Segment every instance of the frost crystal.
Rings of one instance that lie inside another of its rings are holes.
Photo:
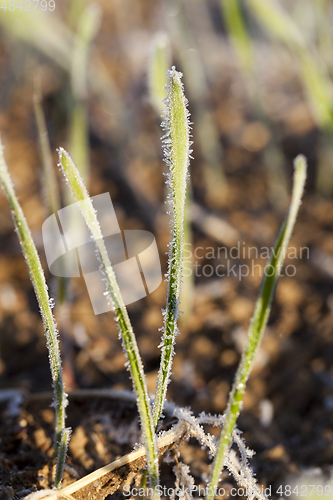
[[[248,463],[248,459],[252,457],[254,452],[247,447],[244,441],[240,436],[241,432],[236,427],[233,432],[230,448],[234,442],[239,450],[240,458],[236,454],[235,450],[229,448],[225,456],[224,466],[228,469],[231,474],[240,486],[246,489],[248,496],[248,500],[267,500],[263,492],[257,484],[252,471]],[[176,407],[168,403],[169,410],[173,408],[173,412],[180,422],[185,422],[188,427],[188,432],[184,439],[186,440],[191,436],[196,438],[204,448],[208,448],[210,454],[212,458],[216,455],[217,447],[217,443],[216,438],[206,432],[202,426],[206,424],[219,427],[223,426],[225,419],[224,415],[213,416],[202,413],[196,418],[189,409]],[[192,497],[192,492],[194,485],[194,481],[187,466],[176,460],[177,465],[173,469],[176,476],[176,489],[180,487],[180,494],[179,498],[183,500],[190,500]],[[171,461],[169,457],[166,461]]]

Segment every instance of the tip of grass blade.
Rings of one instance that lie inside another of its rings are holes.
[[[59,156],[59,160],[61,163],[61,159],[64,155],[66,158],[66,156],[68,157],[69,155],[66,150],[62,147],[60,147],[56,149],[56,153],[57,152]]]
[[[62,171],[63,169],[63,165],[62,161],[65,156],[66,159],[66,153],[68,156],[68,154],[64,148],[60,147],[56,149],[57,154],[58,152],[59,161],[58,166]]]
[[[70,187],[75,198],[79,201],[89,198],[89,196],[85,184],[77,167],[68,152],[64,148],[60,147],[57,150],[59,157],[59,161],[58,165],[63,172],[66,180]]]
[[[305,183],[307,175],[307,161],[304,155],[300,154],[294,160],[294,186],[293,190],[294,192],[293,197],[296,196],[299,200],[299,204],[303,203],[301,200],[303,194]]]
[[[294,159],[294,168],[296,175],[300,173],[303,173],[306,177],[307,165],[307,161],[304,155],[300,154]]]
[[[167,71],[167,75],[171,78],[174,76],[178,78],[180,82],[183,75],[183,73],[177,70],[175,66],[171,66],[173,67],[171,69]]]

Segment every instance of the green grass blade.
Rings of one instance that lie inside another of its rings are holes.
[[[166,132],[163,138],[165,160],[170,169],[167,183],[172,191],[169,198],[172,209],[172,234],[169,253],[168,276],[168,289],[166,310],[164,312],[164,324],[162,340],[162,350],[159,374],[158,375],[154,406],[154,426],[156,427],[162,412],[170,376],[174,349],[175,338],[178,332],[177,327],[177,321],[179,314],[178,308],[182,273],[183,249],[184,217],[186,190],[189,162],[191,151],[189,113],[187,109],[187,100],[184,94],[183,87],[181,80],[182,74],[176,71],[174,67],[168,73],[169,79],[166,116],[162,125]]]
[[[53,163],[52,156],[47,129],[46,126],[45,118],[42,106],[42,97],[39,84],[35,80],[34,93],[34,108],[38,132],[39,143],[42,160],[43,172],[43,190],[44,202],[47,208],[47,212],[50,214],[56,213],[60,208],[60,199],[59,192],[55,170]]]
[[[70,428],[66,428],[62,430],[61,434],[59,450],[59,459],[57,463],[55,478],[55,488],[59,489],[61,485],[61,482],[63,474],[64,465],[65,463],[68,446],[70,440],[71,430]]]
[[[150,52],[150,58],[148,70],[149,90],[151,104],[154,108],[156,113],[160,116],[165,109],[164,101],[167,97],[167,71],[170,66],[171,53],[168,36],[162,32],[158,32],[152,41]],[[182,315],[180,318],[181,325],[185,324],[190,314],[192,305],[194,289],[194,282],[192,269],[188,269],[188,272],[183,277],[183,282],[180,294],[180,301],[182,305]],[[191,246],[192,242],[192,238],[191,223],[187,214],[190,209],[190,196],[187,196],[185,205],[184,218],[184,246]],[[190,189],[190,182],[188,179],[189,187]]]
[[[110,262],[96,214],[83,180],[77,168],[69,155],[64,149],[60,148],[59,153],[60,165],[62,169],[75,198],[79,203],[82,214],[94,240],[101,265],[101,270],[105,278],[107,289],[108,297],[114,305],[116,318],[122,339],[125,352],[128,358],[130,371],[137,398],[137,402],[146,449],[148,470],[150,478],[151,487],[154,488],[158,485],[159,478],[158,463],[155,435],[152,418],[151,407],[149,399],[143,367],[132,326],[118,286],[114,272]]]
[[[270,35],[277,40],[283,43],[298,55],[303,76],[303,80],[314,117],[320,127],[333,129],[333,114],[331,85],[327,70],[318,58],[314,58],[306,44],[305,40],[301,31],[290,15],[286,12],[280,4],[272,0],[246,0],[251,10]]]
[[[300,56],[301,65],[304,85],[306,90],[314,118],[319,126],[325,131],[332,134],[333,130],[333,115],[332,96],[331,83],[328,75],[325,71],[311,55],[310,52],[303,51]]]
[[[185,7],[187,3],[190,8],[191,2],[181,2],[177,0],[164,0],[169,37],[177,53],[184,75],[187,96],[191,103],[193,120],[196,124],[196,144],[200,149],[203,157],[202,166],[202,174],[204,178],[207,204],[212,207],[221,207],[221,200],[225,196],[227,188],[227,180],[223,169],[224,155],[223,147],[220,140],[217,124],[211,109],[209,86],[205,69],[204,60],[196,48],[198,44],[189,22],[189,15]],[[197,2],[202,5],[202,10],[207,10],[207,2]],[[176,10],[177,15],[173,15]]]
[[[44,274],[36,248],[34,243],[26,220],[17,198],[15,192],[4,157],[2,145],[0,141],[0,179],[11,209],[13,218],[23,253],[37,299],[42,317],[49,355],[49,359],[54,390],[55,422],[55,456],[58,462],[57,467],[62,471],[64,463],[60,463],[64,456],[61,439],[65,426],[65,408],[67,404],[67,398],[64,390],[62,374],[61,359],[56,324],[52,312],[48,290]],[[56,487],[60,487],[61,477],[60,473]]]
[[[39,143],[42,160],[43,171],[42,184],[43,200],[47,215],[56,214],[61,207],[59,188],[57,180],[56,171],[53,165],[53,160],[49,140],[48,132],[46,127],[45,116],[43,111],[41,90],[38,82],[35,79],[34,94],[34,108],[38,132]],[[56,287],[56,297],[57,307],[56,311],[58,320],[59,331],[62,332],[62,327],[65,320],[65,316],[63,312],[68,306],[67,302],[68,296],[68,289],[69,279],[62,276],[55,277]],[[63,362],[66,363],[66,354],[65,352]],[[59,259],[61,266],[62,264],[62,259]],[[53,240],[56,241],[56,233]]]
[[[289,47],[300,49],[306,48],[305,41],[300,30],[289,14],[284,10],[281,4],[273,0],[246,0],[252,12],[253,12],[260,22],[267,30],[270,35],[284,43]]]
[[[75,162],[79,166],[80,172],[84,179],[87,179],[88,173],[89,156],[88,131],[87,102],[88,92],[88,63],[89,49],[93,39],[96,36],[100,23],[101,12],[97,5],[93,4],[87,6],[80,15],[77,26],[77,32],[74,41],[71,68],[72,98],[73,102],[71,115],[70,134],[70,149]]]
[[[213,493],[217,486],[224,463],[225,455],[228,450],[233,430],[241,408],[241,404],[246,385],[251,369],[256,351],[258,350],[270,312],[270,308],[280,272],[297,215],[303,193],[306,176],[306,161],[304,157],[300,155],[294,160],[294,182],[291,202],[288,214],[281,228],[275,244],[269,263],[268,271],[264,276],[258,298],[252,318],[248,334],[248,340],[237,371],[225,415],[225,422],[220,435],[217,453],[214,460],[208,486],[210,493],[206,496],[207,500],[211,500],[215,497]]]
[[[186,272],[183,271],[182,276],[182,286],[180,292],[180,301],[182,312],[182,314],[179,319],[179,323],[182,328],[186,327],[191,315],[194,301],[195,275],[193,265],[193,259],[190,250],[190,257],[186,263]],[[188,250],[193,248],[193,236],[190,215],[192,200],[192,192],[190,180],[188,178],[187,195],[185,202],[184,221],[183,248]]]
[[[225,20],[228,32],[236,52],[242,68],[248,73],[254,71],[254,58],[252,42],[247,30],[241,10],[239,0],[220,0],[220,4],[223,16]]]
[[[163,101],[167,96],[167,92],[165,88],[167,84],[167,71],[171,64],[171,56],[170,43],[167,34],[163,32],[157,32],[151,43],[150,52],[148,71],[148,83],[150,98],[150,100],[157,114],[160,115],[164,109]]]
[[[68,72],[71,72],[73,47],[75,42],[75,36],[71,30],[66,26],[54,12],[27,12],[16,9],[10,15],[0,16],[0,24],[8,33],[24,43],[34,47],[53,61],[60,67]],[[119,133],[123,135],[125,131],[131,130],[131,124],[129,116],[121,95],[110,73],[102,62],[100,57],[95,53],[91,65],[91,70],[88,75],[89,87],[102,105],[113,115],[115,123],[119,123]]]

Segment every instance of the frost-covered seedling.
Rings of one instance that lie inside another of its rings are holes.
[[[261,286],[259,295],[251,321],[246,345],[235,378],[225,415],[225,421],[221,433],[217,453],[213,465],[209,481],[209,491],[214,491],[218,483],[221,471],[225,462],[225,455],[230,446],[230,441],[233,430],[240,411],[245,388],[252,366],[255,354],[258,349],[269,317],[271,304],[280,272],[286,253],[301,201],[305,184],[307,167],[305,158],[300,154],[294,161],[294,182],[291,202],[288,214],[280,230],[265,274]],[[210,500],[214,498],[214,494],[210,494],[206,497]]]
[[[12,215],[30,276],[38,302],[43,322],[49,355],[49,359],[54,390],[55,424],[55,456],[57,463],[55,482],[55,487],[60,488],[65,458],[71,429],[65,428],[65,410],[67,403],[67,398],[64,390],[61,361],[58,338],[58,333],[52,310],[54,304],[48,293],[48,289],[41,263],[26,220],[16,195],[14,189],[5,161],[3,153],[3,148],[0,141],[0,179],[11,209]]]
[[[183,254],[184,214],[189,162],[191,151],[189,112],[181,78],[182,74],[176,71],[174,66],[168,73],[169,81],[168,88],[168,95],[165,101],[167,109],[162,126],[165,131],[163,142],[165,161],[169,168],[167,183],[170,188],[169,202],[171,206],[171,240],[169,250],[168,275],[168,288],[166,309],[163,314],[164,318],[163,334],[161,345],[162,349],[160,367],[158,375],[154,407],[154,425],[157,427],[163,408],[170,376],[174,349],[175,338],[177,334],[177,321],[179,314],[178,309],[182,274]]]
[[[249,499],[265,500],[265,496],[256,483],[247,460],[254,454],[246,446],[235,426],[241,407],[243,397],[255,354],[259,347],[269,315],[271,303],[302,197],[306,174],[306,162],[303,156],[296,157],[292,198],[288,214],[277,238],[267,272],[265,273],[249,330],[247,343],[235,379],[225,414],[221,416],[200,415],[196,418],[189,410],[172,406],[166,402],[166,392],[170,378],[177,326],[183,259],[184,214],[189,162],[191,150],[189,114],[180,73],[173,67],[168,73],[169,81],[165,115],[163,143],[166,162],[169,168],[167,183],[170,189],[169,201],[171,206],[171,237],[167,277],[168,285],[167,302],[163,317],[162,353],[153,409],[148,396],[146,380],[134,333],[106,249],[97,216],[81,175],[66,150],[58,149],[61,166],[95,243],[108,299],[112,302],[134,387],[144,440],[145,449],[142,447],[63,489],[64,496],[71,495],[85,488],[101,488],[108,483],[107,474],[136,460],[140,460],[143,468],[145,454],[150,481],[150,491],[153,498],[159,498],[159,458],[170,447],[169,460],[174,460],[175,485],[180,488],[188,486],[188,491],[182,495],[183,500],[192,498],[191,488],[194,484],[189,468],[178,460],[179,444],[194,436],[214,460],[206,491],[208,500],[213,500],[223,467],[227,468],[240,486],[247,488]],[[56,396],[58,458],[57,481],[59,486],[68,437],[68,431],[64,426],[64,411],[65,403],[56,330],[44,277],[32,239],[21,209],[18,203],[2,156],[1,155],[0,175],[9,201],[40,306],[50,351],[50,361]],[[155,436],[164,407],[177,418],[178,422],[170,429]],[[218,426],[222,428],[219,440],[206,432],[204,425]],[[231,448],[233,443],[238,452]],[[28,497],[32,500],[38,496]]]
[[[128,359],[127,365],[130,371],[134,388],[137,398],[137,402],[147,455],[148,468],[152,489],[159,485],[159,472],[156,448],[156,443],[150,401],[148,397],[147,385],[142,363],[133,329],[124,303],[119,288],[105,245],[103,237],[96,213],[83,180],[77,168],[69,155],[64,149],[60,148],[58,152],[61,167],[74,196],[79,203],[82,214],[94,241],[96,246],[97,255],[100,262],[100,269],[104,277],[106,288],[107,297],[114,307],[116,319],[123,344],[125,354]]]
[[[167,109],[163,126],[166,132],[163,138],[165,160],[169,168],[167,184],[170,188],[169,201],[171,205],[171,238],[167,278],[168,284],[167,304],[164,313],[163,335],[161,344],[162,352],[153,411],[152,413],[146,387],[146,382],[134,335],[105,247],[97,218],[84,183],[70,157],[63,149],[59,150],[61,164],[95,242],[106,284],[109,299],[113,302],[137,397],[137,401],[144,435],[150,484],[153,488],[158,485],[158,466],[155,434],[165,403],[167,387],[170,377],[177,326],[183,255],[184,212],[189,161],[191,151],[189,114],[180,74],[173,68],[169,73],[168,97],[165,102]],[[197,420],[189,411],[182,409],[175,409],[175,416],[186,425],[183,440],[192,435],[198,439],[202,446],[207,448],[214,461],[208,484],[208,499],[213,499],[222,469],[226,466],[238,483],[249,490],[249,499],[255,498],[263,500],[264,496],[254,480],[248,462],[253,453],[248,450],[235,427],[250,370],[268,319],[272,299],[293,227],[295,222],[303,191],[306,173],[306,163],[304,158],[300,156],[295,161],[294,185],[290,210],[277,239],[269,265],[270,273],[265,274],[249,331],[248,340],[235,380],[225,415],[220,417],[213,417],[202,414]],[[174,469],[177,484],[193,485],[189,470],[178,461]],[[218,425],[222,426],[219,442],[204,431],[203,424]],[[233,443],[237,444],[240,454],[240,460],[231,448]]]

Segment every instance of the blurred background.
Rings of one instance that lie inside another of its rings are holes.
[[[295,265],[296,275],[281,277],[269,325],[250,379],[239,426],[245,433],[247,444],[257,450],[256,471],[270,483],[282,474],[314,466],[327,467],[333,461],[333,326],[333,110],[332,106],[333,46],[332,34],[333,6],[331,0],[99,0],[94,3],[84,0],[27,1],[7,0],[0,5],[0,129],[6,160],[45,269],[60,330],[66,389],[111,387],[115,389],[132,389],[112,312],[94,316],[83,279],[57,280],[48,273],[40,228],[49,214],[72,201],[57,165],[56,147],[66,147],[84,176],[91,196],[110,191],[121,229],[146,229],[156,236],[164,273],[170,235],[165,175],[160,126],[167,69],[174,65],[182,73],[193,126],[193,155],[186,220],[187,264],[190,276],[184,278],[180,328],[168,397],[181,405],[190,405],[194,411],[224,412],[266,261],[259,250],[272,245],[289,203],[294,157],[301,152],[308,158],[308,182],[291,244],[299,256],[286,262]],[[52,389],[44,336],[36,302],[5,197],[0,194],[0,388],[22,388],[35,393]],[[159,335],[167,287],[164,282],[154,293],[128,307],[147,374],[149,391],[154,392],[159,360]],[[257,247],[259,256],[237,255],[232,261],[237,273],[219,278],[216,266],[227,265],[227,253],[239,244],[241,248]],[[238,266],[254,264],[255,271],[240,279]],[[48,133],[51,157],[48,153],[44,124]],[[300,259],[300,247],[308,249]]]

